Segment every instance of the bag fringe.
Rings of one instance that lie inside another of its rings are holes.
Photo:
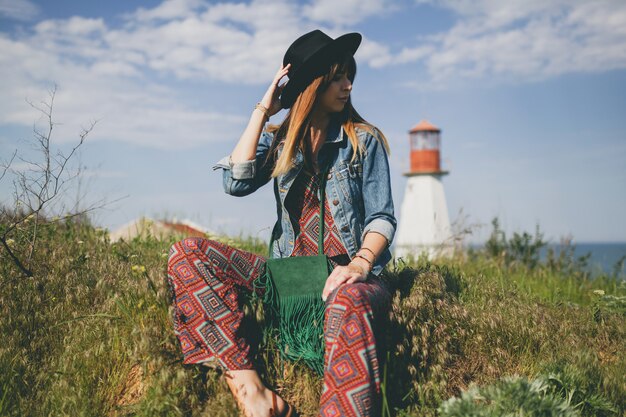
[[[254,288],[264,293],[260,298],[264,306],[266,321],[272,329],[276,330],[278,334],[278,344],[281,356],[285,359],[303,362],[321,376],[323,373],[325,344],[323,334],[325,303],[321,298],[321,294],[307,294],[295,296],[279,297],[272,280],[268,268],[265,273],[254,282]]]

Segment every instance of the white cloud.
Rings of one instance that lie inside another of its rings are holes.
[[[59,128],[65,137],[74,138],[79,128],[69,131],[70,122],[85,123],[95,119],[101,120],[93,136],[159,147],[173,146],[173,137],[177,147],[234,136],[246,121],[244,116],[223,113],[219,108],[200,108],[186,104],[184,96],[171,87],[178,80],[210,81],[219,83],[260,85],[269,82],[291,40],[323,23],[331,26],[322,30],[334,37],[346,32],[345,26],[390,11],[389,0],[366,0],[356,6],[354,1],[338,2],[319,0],[302,5],[284,0],[254,0],[249,3],[215,3],[198,0],[167,0],[153,8],[141,8],[125,16],[125,23],[120,27],[111,27],[101,18],[73,17],[40,21],[30,29],[11,35],[0,32],[0,90],[4,92],[0,108],[0,123],[31,124],[34,112],[23,99],[37,99],[55,82],[60,86],[57,104],[60,117],[68,125]],[[443,0],[433,4],[449,10],[460,18],[450,30],[423,38],[416,44],[407,43],[393,50],[390,46],[365,36],[356,57],[359,61],[375,68],[401,64],[423,64],[431,75],[432,81],[420,84],[436,88],[458,78],[501,77],[525,80],[542,78],[574,71],[599,71],[626,67],[626,3],[620,0],[599,0],[592,2],[577,0],[514,0],[506,2],[495,0]],[[0,0],[0,13],[26,17],[31,3]],[[8,12],[9,5],[22,12]]]
[[[106,27],[102,19],[85,18],[77,16],[75,16],[62,20],[45,20],[35,26],[35,31],[42,36],[52,36],[58,39],[72,40],[76,36],[87,36],[94,33],[101,33],[105,31]]]
[[[55,45],[52,41],[49,48],[39,48],[39,38],[37,34],[25,40],[13,40],[0,36],[0,85],[4,98],[0,103],[0,124],[31,125],[40,115],[25,100],[36,102],[47,99],[45,92],[55,83],[59,86],[54,104],[55,121],[62,123],[55,128],[54,137],[57,142],[71,142],[76,140],[81,127],[97,119],[97,126],[89,136],[90,140],[118,140],[150,147],[167,148],[191,146],[209,141],[220,141],[237,136],[245,122],[243,117],[214,110],[193,108],[185,104],[183,97],[171,88],[148,81],[136,76],[139,72],[132,62],[116,61],[114,53],[110,58],[97,44],[85,37],[83,46],[59,46],[55,51]],[[92,51],[79,56],[66,51],[80,51],[83,47]]]
[[[359,61],[363,60],[373,67],[378,68],[386,66],[393,62],[393,57],[388,46],[365,37],[364,37],[361,45],[357,51],[355,56]]]
[[[391,13],[397,9],[390,0],[316,0],[303,7],[302,14],[311,20],[318,22],[327,23],[334,25],[350,25],[358,23],[371,16]]]
[[[132,21],[144,22],[158,20],[168,20],[188,17],[193,15],[196,9],[202,6],[205,2],[201,0],[165,0],[159,5],[151,9],[141,8],[137,9],[135,12],[127,14],[127,18]]]
[[[273,1],[253,1],[248,4],[240,3],[234,4],[220,3],[211,5],[196,1],[170,1],[148,10],[143,9],[129,16],[129,24],[124,28],[110,31],[102,38],[112,51],[143,55],[145,59],[144,65],[148,68],[183,79],[194,78],[249,84],[256,84],[269,81],[282,59],[285,49],[304,26],[298,12],[298,8],[289,2],[277,0]]]
[[[459,17],[458,22],[448,31],[422,40],[413,55],[408,49],[388,60],[388,64],[415,61],[423,61],[435,82],[443,83],[455,78],[500,77],[522,81],[533,80],[574,72],[594,72],[626,67],[626,3],[620,0],[600,0],[591,2],[580,0],[513,0],[504,2],[496,0],[443,0],[439,1],[418,1],[449,9]]]
[[[141,9],[127,17],[129,23],[122,28],[110,29],[102,19],[91,19],[75,16],[66,19],[42,21],[33,26],[32,31],[13,36],[0,33],[0,85],[4,98],[0,105],[0,123],[30,125],[37,114],[24,99],[38,101],[54,83],[60,85],[55,105],[56,120],[64,122],[54,131],[58,141],[73,141],[80,130],[79,124],[99,119],[98,125],[90,139],[104,138],[163,148],[186,146],[237,137],[246,119],[238,114],[225,114],[217,108],[213,110],[192,108],[169,86],[172,78],[193,78],[250,84],[269,81],[281,59],[283,51],[299,25],[295,24],[289,29],[275,29],[274,20],[260,18],[269,15],[286,23],[298,21],[295,10],[285,2],[254,2],[248,5],[221,4],[208,6],[196,1],[166,1],[152,10]],[[150,70],[163,74],[158,83],[150,82]]]
[[[285,0],[254,0],[249,3],[211,3],[198,0],[167,0],[153,8],[141,8],[124,16],[125,22],[121,27],[110,27],[103,19],[74,16],[64,19],[49,19],[38,22],[29,30],[10,35],[0,32],[0,88],[5,99],[0,103],[0,123],[30,125],[37,114],[24,99],[37,101],[54,84],[60,86],[55,105],[56,120],[64,122],[54,131],[59,141],[73,141],[84,123],[100,120],[90,139],[118,140],[154,147],[192,146],[198,143],[235,137],[245,123],[245,117],[235,114],[225,114],[217,107],[213,110],[195,108],[184,103],[186,98],[171,87],[177,80],[194,79],[240,84],[261,84],[269,82],[277,68],[289,43],[299,35],[315,27],[315,23],[303,15],[304,7]],[[371,1],[359,17],[364,18],[383,4]],[[342,31],[331,29],[326,31],[332,36],[338,36]],[[374,63],[382,58],[377,54],[367,59]],[[306,7],[324,6],[313,2]],[[371,48],[377,48],[375,42],[370,42]]]
[[[0,0],[0,15],[13,19],[17,20],[28,21],[36,17],[39,13],[39,8],[33,3],[27,0]]]

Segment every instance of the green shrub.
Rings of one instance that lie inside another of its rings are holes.
[[[538,224],[534,236],[526,232],[520,234],[515,232],[511,238],[507,240],[504,232],[500,229],[498,217],[492,220],[493,229],[485,245],[485,250],[488,255],[494,258],[501,259],[504,265],[509,266],[515,263],[520,264],[532,269],[538,265],[540,260],[540,249],[547,245],[543,239],[543,235],[539,230]]]
[[[583,356],[580,360],[592,366],[579,367],[564,360],[560,360],[547,366],[544,371],[544,378],[549,387],[548,391],[565,400],[567,404],[580,411],[582,416],[586,416],[607,417],[616,415],[617,409],[614,404],[603,395],[603,389],[601,385],[602,375],[592,358]]]
[[[531,381],[519,376],[506,377],[496,383],[483,387],[472,386],[458,397],[451,398],[443,402],[438,410],[441,417],[500,417],[504,416],[527,417],[572,417],[579,416],[578,412],[563,399],[551,393],[549,383],[543,378],[538,378]]]

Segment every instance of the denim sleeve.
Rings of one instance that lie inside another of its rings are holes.
[[[273,134],[264,131],[260,137],[256,152],[255,159],[243,162],[233,163],[230,155],[224,157],[217,162],[213,167],[214,170],[219,169],[223,169],[223,186],[226,193],[235,196],[244,196],[252,193],[269,181],[273,167],[265,163],[268,152],[273,139]]]
[[[361,238],[362,242],[367,232],[376,232],[382,234],[387,240],[388,246],[392,243],[395,233],[397,225],[397,221],[394,215],[394,208],[391,187],[389,166],[387,153],[382,142],[372,135],[368,134],[365,142],[366,152],[363,161],[363,196],[365,213],[364,228]]]

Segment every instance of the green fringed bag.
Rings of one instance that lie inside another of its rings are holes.
[[[282,356],[287,359],[303,362],[319,374],[323,375],[324,347],[323,328],[325,304],[321,297],[326,280],[332,270],[328,257],[323,253],[325,184],[328,170],[322,174],[322,182],[320,186],[320,213],[318,247],[318,256],[298,256],[283,258],[267,259],[264,275],[255,282],[255,286],[265,288],[263,300],[266,319],[270,327],[270,332],[275,335]],[[270,257],[274,239],[270,243]]]

